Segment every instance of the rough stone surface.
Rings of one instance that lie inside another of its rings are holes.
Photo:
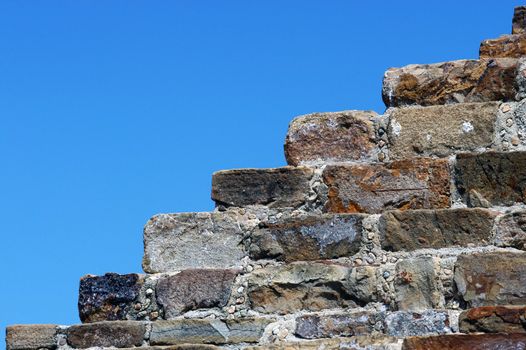
[[[301,316],[296,319],[296,324],[295,335],[300,338],[311,339],[323,338],[346,337],[371,334],[375,329],[375,325],[383,321],[383,314],[374,312],[362,311],[356,311],[352,312],[326,315],[310,314]]]
[[[391,209],[399,209],[444,208],[449,207],[450,185],[449,165],[446,159],[436,159],[420,158],[408,160],[396,161],[387,164],[331,165],[326,167],[323,173],[323,181],[328,187],[328,198],[325,209],[329,212],[340,213],[351,213],[355,212],[378,213]]]
[[[133,302],[138,298],[141,287],[145,279],[137,274],[131,274],[121,275],[114,273],[108,273],[102,276],[84,276],[80,281],[78,305],[80,318],[83,323],[92,322],[118,320],[125,320],[128,313],[133,306]]]
[[[362,237],[362,221],[364,216],[360,214],[327,214],[323,215],[307,215],[282,217],[275,222],[263,222],[258,229],[253,232],[249,249],[251,258],[255,259],[270,258],[289,262],[294,261],[304,261],[336,258],[355,254],[359,250]]]
[[[187,311],[201,308],[224,307],[227,303],[231,293],[234,280],[239,271],[231,269],[226,270],[212,269],[187,269],[175,275],[161,278],[157,284],[156,294],[158,304],[163,307],[165,319],[169,319],[179,315]]]
[[[465,254],[459,256],[455,265],[454,277],[457,287],[459,295],[469,307],[512,304],[515,305],[526,304],[526,253],[522,252],[498,252],[492,252]]]
[[[468,153],[457,155],[455,171],[458,191],[468,206],[475,207],[487,207],[494,205],[510,206],[516,203],[524,203],[526,199],[526,152],[487,152],[482,154]]]
[[[442,334],[451,333],[449,317],[447,311],[433,310],[427,310],[421,313],[402,311],[391,313],[385,317],[385,333],[391,336],[402,337],[421,335]]]
[[[144,247],[143,270],[149,273],[177,271],[190,268],[227,268],[239,266],[241,260],[246,254],[244,247],[243,238],[246,231],[254,227],[258,222],[257,218],[253,218],[249,212],[234,210],[224,212],[198,213],[164,214],[157,215],[150,219],[144,229]]]
[[[396,265],[395,294],[395,300],[398,310],[407,311],[424,311],[427,309],[439,308],[443,307],[443,299],[437,277],[434,260],[430,257],[423,256],[401,260]]]
[[[348,267],[334,264],[306,262],[307,263],[297,263],[276,267],[272,266],[255,271],[250,277],[248,295],[251,306],[254,310],[265,313],[276,313],[280,314],[293,313],[300,310],[317,311],[324,309],[341,307],[356,306],[357,302],[361,302],[352,287],[359,288],[357,283],[353,283],[352,270]],[[375,276],[369,276],[371,280]],[[372,296],[367,295],[370,299]]]
[[[481,245],[489,244],[492,237],[492,229],[497,212],[484,209],[472,209],[463,208],[459,209],[424,210],[404,211],[388,211],[381,215],[379,222],[380,238],[382,248],[389,251],[411,251],[426,248],[441,248],[455,246],[465,247],[471,244]]]
[[[451,334],[449,335],[444,335],[425,337],[412,337],[404,339],[402,350],[498,350],[523,350],[526,346],[526,335],[522,334],[475,334],[469,335]]]
[[[513,35],[504,35],[496,39],[491,39],[482,41],[479,52],[481,58],[519,58],[526,55],[526,34],[515,34]]]
[[[514,100],[517,92],[516,79],[518,72],[518,60],[509,58],[497,58],[497,59],[463,60],[442,63],[418,65],[414,64],[399,68],[392,68],[387,71],[384,76],[382,94],[384,102],[388,108],[407,105],[420,105],[425,106],[469,102],[503,101]]]
[[[285,143],[285,155],[289,165],[308,164],[331,161],[335,162],[342,161],[353,161],[371,158],[375,144],[375,132],[372,118],[379,116],[373,111],[343,111],[328,113],[315,113],[297,117],[290,123]]]
[[[514,8],[514,14],[512,22],[512,34],[517,34],[526,33],[526,6],[519,6]]]
[[[487,306],[470,309],[462,312],[459,318],[459,323],[460,331],[468,333],[474,332],[495,333],[526,333],[526,306]]]
[[[313,175],[313,170],[307,167],[282,167],[284,168],[262,169],[242,169],[221,171],[214,173],[212,183],[212,198],[217,205],[230,206],[265,205],[271,207],[298,207],[305,204],[310,190],[310,181]]]
[[[526,210],[521,210],[506,214],[502,217],[500,219],[497,225],[495,243],[497,246],[506,247],[512,247],[523,250],[526,250]]]
[[[70,326],[66,331],[67,337],[67,342],[71,347],[78,348],[101,347],[115,347],[119,348],[128,347],[134,347],[142,345],[146,332],[146,323],[137,321],[106,321],[87,324]]]
[[[325,350],[396,350],[401,349],[400,340],[392,337],[380,336],[357,336],[349,338],[344,337],[331,339],[323,339],[311,341],[295,342],[288,342],[277,344],[267,344],[259,346],[249,347],[245,348],[245,350]]]
[[[6,350],[35,350],[44,348],[49,349],[55,349],[57,346],[57,325],[15,325],[6,327]]]
[[[488,102],[484,103],[467,103],[439,106],[395,108],[389,111],[389,125],[388,129],[389,149],[390,160],[411,158],[417,156],[431,156],[444,157],[461,151],[468,152],[491,147],[493,143],[495,124],[499,106],[499,102]]]
[[[149,342],[153,345],[165,345],[187,343],[193,343],[197,344],[202,343],[220,344],[239,343],[253,343],[258,341],[261,337],[265,328],[271,321],[267,319],[251,319],[229,320],[224,321],[216,319],[177,319],[179,320],[159,321],[153,323]]]

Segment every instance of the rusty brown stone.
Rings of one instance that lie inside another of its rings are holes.
[[[491,39],[482,41],[479,52],[480,58],[519,58],[526,55],[526,34],[514,34],[510,35],[504,35],[496,39]]]
[[[460,314],[459,321],[459,327],[461,332],[468,333],[474,332],[495,333],[526,333],[526,306],[504,305],[506,306],[489,306],[474,308],[464,311]]]
[[[411,65],[400,68],[391,68],[385,73],[382,93],[384,102],[388,108],[407,105],[420,105],[425,106],[469,102],[503,101],[514,100],[518,90],[515,80],[518,74],[518,60],[510,58],[498,58],[494,59],[463,60],[431,64]]]
[[[514,8],[514,14],[512,22],[512,34],[517,34],[526,33],[526,6],[519,6]]]
[[[324,209],[328,212],[339,213],[352,213],[356,212],[371,213],[380,213],[386,210],[395,209],[405,210],[410,209],[432,209],[449,207],[450,189],[450,178],[448,161],[444,159],[417,158],[413,159],[397,161],[385,164],[377,164],[331,165],[326,167],[323,173],[323,181],[328,187],[328,199]]]
[[[290,123],[284,147],[287,161],[289,165],[295,165],[334,161],[334,162],[367,159],[372,156],[375,135],[372,120],[377,114],[371,111],[344,111],[328,113],[315,113],[297,117]]]
[[[483,252],[479,253],[463,254],[459,256],[455,265],[454,278],[457,288],[459,296],[468,307],[473,307],[495,305],[519,305],[526,304],[526,252],[510,252],[496,251],[494,252]]]
[[[497,350],[524,350],[526,342],[526,334],[471,334],[469,335],[457,334],[421,337],[414,337],[406,338],[403,343],[402,350]]]
[[[135,321],[105,321],[101,322],[70,326],[66,331],[67,342],[71,347],[76,348],[105,347],[115,347],[119,348],[128,347],[134,347],[142,345],[146,332],[146,323]]]

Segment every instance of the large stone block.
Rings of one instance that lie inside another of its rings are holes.
[[[251,307],[258,312],[283,314],[292,313],[302,310],[315,311],[332,308],[353,306],[367,302],[359,297],[374,298],[368,291],[359,296],[359,292],[375,284],[374,274],[364,275],[359,275],[361,284],[356,282],[357,274],[353,275],[351,268],[342,265],[323,263],[307,262],[305,263],[294,263],[278,267],[272,266],[254,271],[249,279],[248,296]]]
[[[389,149],[390,160],[411,158],[417,156],[432,156],[443,157],[463,151],[465,152],[492,147],[495,130],[495,125],[500,102],[487,102],[485,103],[467,103],[439,106],[395,108],[389,111],[389,125],[388,129]]]
[[[514,10],[514,14],[512,22],[512,32],[513,34],[517,34],[526,33],[526,6],[517,6]]]
[[[458,190],[464,201],[471,207],[488,207],[494,205],[508,206],[518,203],[524,203],[526,199],[526,152],[488,152],[480,154],[470,153],[458,154],[455,169],[456,176],[455,177]]]
[[[240,207],[250,205],[265,205],[269,207],[299,207],[305,203],[310,193],[310,181],[314,173],[312,169],[307,167],[281,167],[283,168],[263,169],[241,169],[220,171],[213,174],[212,187],[212,199],[219,205]]]
[[[514,34],[510,35],[504,35],[496,39],[483,40],[481,43],[479,52],[480,58],[519,58],[526,55],[526,34]]]
[[[526,306],[509,306],[489,306],[470,309],[462,312],[459,318],[459,327],[461,332],[471,333],[472,332],[497,333],[526,333]]]
[[[401,260],[396,265],[396,276],[394,285],[395,289],[395,300],[397,309],[404,311],[424,311],[428,309],[441,308],[444,302],[442,294],[441,294],[434,261],[432,257],[423,256]]]
[[[285,342],[274,344],[266,344],[258,346],[244,348],[247,350],[398,350],[401,346],[401,340],[393,337],[381,336],[355,336],[353,337],[339,337],[332,339],[323,339],[308,341]]]
[[[125,320],[127,315],[134,306],[134,302],[138,299],[140,290],[144,282],[144,278],[137,274],[131,274],[121,275],[113,273],[108,273],[103,276],[83,276],[80,281],[78,305],[79,315],[82,322],[91,322],[121,320]]]
[[[359,250],[362,236],[362,221],[365,215],[357,214],[326,214],[322,215],[306,215],[286,216],[272,222],[264,222],[252,233],[249,251],[252,259],[270,258],[289,262],[327,259],[331,259],[355,254]]]
[[[120,348],[141,346],[145,338],[146,332],[146,323],[137,321],[106,321],[79,325],[70,326],[66,331],[68,345],[74,348],[107,347],[115,347]]]
[[[295,335],[301,338],[308,339],[346,337],[371,334],[375,329],[378,324],[382,324],[384,316],[383,313],[364,311],[352,311],[343,313],[325,315],[311,314],[304,315],[296,318],[296,324]]]
[[[6,350],[27,350],[50,349],[55,349],[57,346],[57,333],[58,325],[15,325],[6,327]]]
[[[315,113],[297,117],[290,123],[285,143],[285,155],[289,165],[312,164],[327,162],[352,161],[372,158],[375,145],[375,132],[372,120],[378,116],[374,111],[342,111],[342,112],[320,113]]]
[[[426,248],[440,248],[456,246],[464,247],[473,244],[480,245],[489,244],[491,240],[494,221],[498,213],[485,209],[471,209],[464,208],[460,209],[420,210],[402,211],[389,211],[382,214],[379,220],[380,241],[383,249],[391,251],[409,251]]]
[[[355,212],[378,213],[391,209],[399,209],[444,208],[449,207],[450,189],[450,178],[448,161],[444,159],[417,158],[408,160],[395,161],[387,164],[377,164],[331,165],[325,168],[323,174],[323,181],[328,187],[328,199],[325,207],[326,211],[336,213],[351,213]]]
[[[455,265],[454,279],[458,290],[459,295],[469,307],[512,304],[515,305],[526,304],[526,253],[522,252],[506,252],[497,251],[481,253],[463,254],[459,256]]]
[[[143,270],[149,273],[177,271],[192,268],[227,268],[241,266],[240,260],[246,255],[244,247],[243,238],[247,231],[253,228],[259,222],[257,216],[245,210],[230,210],[225,212],[197,213],[165,214],[156,215],[149,220],[144,229],[144,247]]]
[[[188,343],[198,344],[202,343],[221,344],[250,343],[258,342],[262,335],[266,326],[273,320],[269,319],[250,319],[228,320],[225,321],[217,319],[176,319],[178,320],[160,321],[152,323],[152,328],[150,338],[150,344],[155,345],[164,345]]]
[[[458,334],[443,335],[424,337],[414,337],[406,338],[403,343],[402,350],[498,350],[521,350],[525,348],[526,338],[526,334],[472,334],[468,335]]]
[[[187,311],[202,308],[224,307],[227,303],[231,293],[234,280],[239,271],[231,269],[226,270],[210,269],[188,269],[177,274],[160,278],[157,284],[156,292],[158,304],[164,309],[164,318],[169,319],[175,317]]]
[[[386,71],[383,82],[382,96],[387,107],[394,107],[408,105],[420,105],[425,106],[469,102],[506,101],[515,99],[518,91],[516,81],[519,71],[519,63],[517,59],[505,58],[496,59],[462,60],[432,64],[414,64],[399,68],[392,68]]]
[[[506,247],[512,247],[523,250],[526,250],[526,210],[519,210],[504,215],[500,218],[496,228],[495,243],[497,246]]]
[[[452,333],[452,330],[450,326],[450,319],[447,311],[435,310],[426,310],[421,313],[402,311],[395,312],[388,314],[385,318],[385,333],[391,336],[402,337]]]

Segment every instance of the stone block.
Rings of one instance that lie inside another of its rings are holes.
[[[57,325],[15,325],[6,327],[6,350],[27,350],[50,349],[55,349],[57,346]]]
[[[395,107],[409,105],[420,105],[425,106],[458,103],[498,101],[506,101],[515,100],[517,92],[516,79],[520,72],[518,59],[506,58],[496,58],[496,59],[462,60],[432,64],[414,64],[399,68],[392,68],[386,71],[384,76],[382,94],[383,100],[387,107]]]
[[[109,347],[121,348],[142,346],[146,333],[146,323],[137,321],[106,321],[100,322],[70,326],[66,331],[68,345],[74,348]]]
[[[480,58],[519,58],[526,55],[526,34],[513,34],[511,35],[504,35],[496,39],[482,40],[479,51]]]
[[[488,306],[475,308],[463,311],[460,315],[459,320],[459,327],[461,332],[470,333],[474,332],[493,333],[526,333],[526,306],[521,305],[517,306],[509,305],[505,305],[501,306]]]
[[[526,304],[526,252],[510,252],[496,251],[491,252],[464,254],[459,256],[455,265],[454,278],[458,291],[459,295],[468,307],[472,307],[510,304],[517,305]]]
[[[308,339],[346,337],[371,334],[375,330],[375,326],[382,323],[384,315],[382,313],[366,311],[352,311],[350,312],[324,315],[314,314],[308,314],[296,318],[296,324],[295,335],[300,338]]]
[[[525,348],[526,338],[526,334],[473,334],[469,335],[457,334],[442,335],[425,337],[410,337],[405,339],[403,343],[402,350],[497,350],[520,350]]]
[[[337,165],[328,165],[323,172],[323,180],[328,188],[328,198],[325,207],[326,211],[336,213],[351,213],[355,212],[372,213],[380,213],[386,210],[399,209],[447,208],[450,204],[450,178],[448,161],[443,159],[415,158],[407,160],[396,161],[384,164],[375,163],[371,164]]]
[[[157,284],[156,292],[158,304],[164,309],[164,318],[169,319],[175,317],[187,311],[203,308],[224,307],[227,303],[231,293],[234,280],[239,271],[231,269],[224,270],[216,269],[188,269],[177,274],[160,278]]]
[[[310,114],[297,117],[290,123],[285,143],[285,155],[289,165],[314,164],[332,162],[353,161],[370,159],[373,155],[373,150],[375,146],[375,132],[372,120],[379,115],[372,111],[354,111],[348,111]]]
[[[305,167],[281,167],[283,168],[261,169],[241,169],[220,171],[213,174],[212,187],[212,198],[217,205],[241,207],[251,205],[264,205],[275,208],[286,207],[299,207],[306,202],[310,192],[310,181],[314,173],[312,168]]]
[[[340,337],[332,339],[323,339],[308,341],[283,342],[276,344],[266,344],[258,346],[244,348],[246,350],[338,350],[399,350],[401,345],[401,340],[393,337],[379,336],[356,336],[354,337]]]
[[[389,155],[391,160],[412,158],[418,156],[427,156],[446,157],[454,153],[473,151],[492,147],[495,131],[495,126],[500,102],[487,102],[485,103],[464,103],[448,105],[422,107],[418,106],[391,109],[388,113],[389,117],[388,137],[389,143]]]
[[[517,6],[514,10],[514,14],[512,22],[512,34],[519,34],[526,33],[526,6]]]
[[[264,222],[252,233],[249,250],[252,259],[275,259],[288,262],[330,259],[352,255],[359,251],[362,234],[362,221],[365,215],[357,214],[335,214],[311,215],[284,215],[279,219],[272,222]]]
[[[508,206],[518,203],[524,203],[526,199],[526,152],[488,152],[480,154],[472,153],[465,153],[457,155],[455,170],[456,185],[461,196],[468,206],[473,207]]]
[[[418,336],[422,336],[436,334],[443,334],[452,333],[449,316],[447,311],[439,310],[426,310],[421,313],[402,311],[395,312],[388,314],[385,318],[385,333],[391,336],[399,337]]]
[[[267,319],[250,319],[228,320],[225,321],[217,319],[176,319],[178,320],[160,321],[152,323],[152,329],[149,342],[153,345],[165,345],[186,343],[201,344],[199,343],[220,344],[254,343],[259,341],[266,327],[273,320]]]
[[[496,230],[495,241],[495,245],[503,247],[511,247],[523,250],[526,250],[526,210],[518,210],[504,215],[499,219]]]
[[[379,220],[380,241],[383,249],[390,251],[411,251],[426,248],[441,248],[457,246],[464,247],[475,244],[479,245],[490,244],[492,237],[492,231],[495,218],[499,213],[485,209],[474,209],[462,208],[460,209],[420,210],[402,211],[389,211],[382,214]]]

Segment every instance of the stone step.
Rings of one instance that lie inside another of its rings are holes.
[[[459,328],[461,332],[470,333],[478,332],[489,333],[526,333],[526,306],[522,305],[503,305],[501,306],[487,306],[470,309],[462,312],[459,318]]]
[[[382,215],[370,215],[358,213],[342,214],[320,214],[301,211],[275,211],[264,208],[232,208],[222,212],[186,214],[163,214],[155,217],[146,225],[144,239],[145,249],[144,270],[149,273],[175,272],[190,269],[227,269],[246,270],[250,261],[254,264],[261,260],[281,262],[310,261],[344,258],[369,260],[368,251],[377,250],[377,256],[384,256],[392,252],[410,252],[425,249],[459,248],[493,246],[526,250],[526,211],[522,209],[511,210],[475,208],[395,210],[384,211]]]
[[[515,334],[499,333],[497,334],[478,334],[462,335],[458,334],[422,337],[416,337],[406,338],[403,343],[402,350],[497,350],[517,350],[525,348],[526,340],[526,334]]]
[[[512,101],[519,99],[524,95],[525,77],[523,73],[525,69],[520,59],[510,58],[482,58],[478,60],[462,60],[430,64],[413,64],[400,68],[391,68],[385,72],[382,90],[383,101],[387,107],[394,107],[412,105],[420,105],[425,106],[469,102]]]

